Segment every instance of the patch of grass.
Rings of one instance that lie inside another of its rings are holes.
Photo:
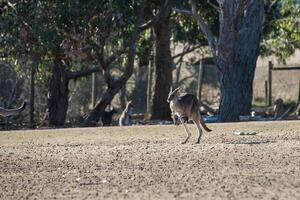
[[[254,107],[266,107],[267,106],[266,103],[265,99],[261,97],[257,97],[253,100],[252,105]]]

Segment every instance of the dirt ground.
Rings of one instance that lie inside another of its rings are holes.
[[[136,126],[128,127],[59,129],[0,132],[0,199],[166,199],[300,199],[300,121],[284,121],[280,122],[255,122],[227,124],[207,124],[214,132],[204,133],[200,146],[196,144],[196,129],[193,125],[189,126],[194,134],[187,144],[181,146],[180,142],[185,136],[182,126],[177,127],[173,125],[149,126]],[[235,131],[256,132],[257,135],[242,136],[233,134]]]

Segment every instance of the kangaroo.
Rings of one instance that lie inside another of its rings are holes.
[[[11,116],[17,115],[22,111],[25,109],[26,105],[26,104],[27,103],[23,102],[22,106],[18,108],[14,109],[7,109],[0,107],[0,116],[6,117]]]
[[[274,114],[274,118],[277,119],[281,117],[285,111],[284,104],[283,100],[280,98],[276,100],[275,103],[274,107],[273,108]]]
[[[185,123],[187,123],[191,118],[196,125],[199,133],[198,138],[196,144],[200,143],[202,132],[200,125],[201,124],[204,129],[209,132],[212,131],[206,125],[200,113],[199,107],[200,107],[199,101],[195,95],[188,93],[177,94],[180,88],[181,87],[179,87],[174,90],[171,89],[167,99],[167,101],[170,105],[170,108],[172,113],[172,117],[175,124],[176,124],[176,118],[175,118],[177,115],[180,121],[183,125],[187,136],[185,140],[181,142],[181,144],[185,144],[187,142],[191,135],[191,133],[187,127]]]
[[[102,116],[102,122],[103,126],[110,126],[112,123],[112,118],[115,113],[117,113],[117,111],[113,108],[111,109],[110,107],[110,111],[104,111],[103,115]]]
[[[119,119],[119,126],[128,126],[132,125],[131,119],[133,106],[132,101],[128,101],[130,102],[127,102],[126,107],[122,113]]]

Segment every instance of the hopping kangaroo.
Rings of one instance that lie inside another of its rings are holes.
[[[0,107],[0,116],[6,117],[10,116],[17,115],[22,111],[25,109],[26,103],[24,102],[21,107],[14,109],[7,109]]]
[[[126,107],[122,113],[119,119],[119,126],[130,126],[132,124],[131,119],[132,112],[133,106],[132,101],[128,101],[130,102],[127,102]]]
[[[169,104],[170,102],[170,108],[172,113],[172,117],[175,124],[176,122],[175,116],[176,117],[177,115],[179,119],[183,125],[187,135],[186,139],[182,142],[180,143],[184,144],[187,142],[191,135],[191,134],[185,123],[187,123],[189,119],[192,119],[193,121],[196,125],[199,133],[198,138],[196,143],[200,143],[202,132],[200,125],[201,124],[204,129],[209,132],[211,131],[205,124],[203,119],[200,113],[199,106],[200,108],[199,102],[196,96],[192,94],[186,93],[178,94],[178,92],[180,88],[179,87],[174,90],[171,89],[167,100]]]

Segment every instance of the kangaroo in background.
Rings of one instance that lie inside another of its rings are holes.
[[[115,113],[117,113],[117,112],[113,107],[109,106],[109,111],[107,111],[105,110],[102,116],[102,120],[101,118],[103,126],[110,126],[112,123],[112,118]]]
[[[11,116],[17,115],[24,110],[26,106],[26,102],[23,102],[22,106],[18,108],[14,109],[7,109],[0,107],[0,116],[6,117]]]
[[[187,135],[186,139],[182,142],[180,143],[184,144],[187,142],[191,135],[191,133],[187,127],[185,123],[187,123],[191,118],[196,125],[199,133],[198,138],[196,143],[200,143],[202,132],[200,125],[201,124],[204,129],[209,132],[211,131],[206,125],[200,113],[199,107],[200,107],[199,101],[195,95],[189,93],[185,93],[179,94],[178,92],[180,88],[181,87],[179,87],[174,90],[170,89],[170,92],[167,99],[167,102],[170,103],[170,107],[174,124],[176,124],[176,118],[175,118],[177,115],[180,121],[183,125]]]
[[[132,123],[131,119],[133,106],[132,101],[128,101],[130,102],[127,102],[126,107],[122,113],[119,119],[119,126],[128,126],[132,125]]]

